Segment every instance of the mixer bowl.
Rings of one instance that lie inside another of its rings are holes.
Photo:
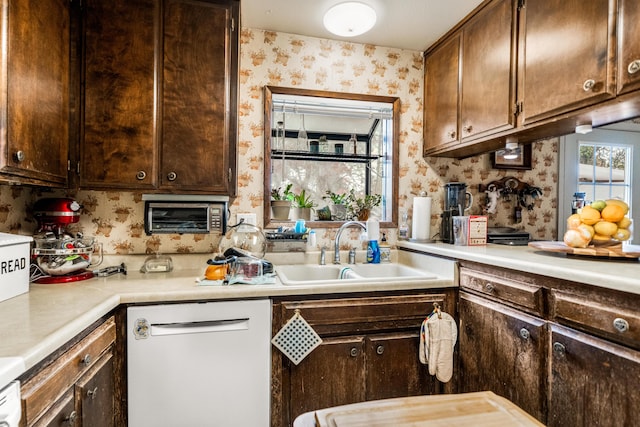
[[[32,250],[32,255],[39,268],[45,273],[52,276],[56,276],[65,275],[86,269],[90,266],[96,266],[102,262],[102,247],[99,245],[99,258],[97,262],[92,262],[92,258],[96,244],[94,238],[68,238],[48,239],[34,239],[35,246]]]

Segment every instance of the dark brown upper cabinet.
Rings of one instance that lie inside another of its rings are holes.
[[[0,75],[0,181],[55,187],[66,187],[68,180],[67,163],[70,138],[70,86],[71,82],[70,51],[71,2],[67,0],[42,0],[36,1],[2,0],[0,7],[0,35],[1,39]]]
[[[106,3],[100,0],[86,0],[84,7],[84,115],[80,154],[80,186],[84,188],[104,188],[236,195],[237,84],[239,48],[239,2],[235,0],[118,0]]]
[[[621,94],[640,89],[640,27],[637,22],[640,22],[640,3],[636,0],[618,0],[619,9],[618,22],[618,94]]]
[[[462,28],[443,43],[427,54],[425,61],[425,120],[424,155],[429,155],[459,144],[465,144],[478,138],[514,128],[516,50],[515,46],[516,24],[515,8],[512,0],[497,0],[491,2],[468,21]]]
[[[520,12],[519,59],[519,77],[518,100],[522,105],[522,113],[518,116],[523,125],[593,104],[615,96],[615,46],[616,0],[597,0],[586,2],[579,0],[549,0],[544,2],[526,1]]]

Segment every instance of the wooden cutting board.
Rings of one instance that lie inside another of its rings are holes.
[[[457,427],[537,426],[544,426],[510,401],[491,392],[490,391],[472,393],[420,396],[379,400],[353,404],[324,409],[315,412],[317,427],[429,427]]]
[[[618,258],[636,258],[640,257],[640,245],[624,245],[619,244],[612,246],[589,246],[586,248],[574,248],[567,246],[564,242],[554,241],[534,241],[527,244],[531,247],[545,251],[554,252],[562,252],[575,255],[599,257]]]

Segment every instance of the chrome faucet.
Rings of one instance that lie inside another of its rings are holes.
[[[340,264],[340,258],[339,241],[342,234],[345,229],[353,226],[357,226],[366,232],[367,229],[364,223],[357,221],[347,221],[341,226],[336,234],[335,242],[334,255],[334,264]]]

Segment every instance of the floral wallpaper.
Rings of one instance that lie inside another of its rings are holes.
[[[408,210],[411,224],[412,198],[424,191],[433,198],[430,221],[432,237],[438,232],[443,203],[443,186],[448,182],[465,182],[475,199],[469,214],[482,214],[486,203],[486,194],[477,187],[509,176],[542,189],[542,197],[535,199],[532,210],[523,210],[521,223],[513,223],[514,201],[499,200],[496,213],[489,216],[489,225],[511,226],[528,231],[536,239],[551,240],[556,237],[556,214],[558,169],[557,158],[558,142],[557,138],[533,143],[532,169],[528,171],[492,169],[489,154],[459,160],[447,158],[422,158],[423,52],[367,45],[244,28],[241,35],[239,110],[238,196],[232,204],[230,223],[235,223],[237,213],[254,212],[258,215],[258,223],[262,224],[263,203],[269,199],[263,195],[263,86],[268,85],[399,97],[401,101],[400,129],[399,210]],[[51,192],[27,187],[0,185],[0,231],[24,234],[32,234],[37,227],[29,211],[34,202],[41,197],[68,196],[76,198],[84,207],[80,222],[75,226],[87,236],[95,236],[107,254],[182,253],[211,253],[217,249],[219,237],[207,235],[163,235],[145,236],[143,229],[143,204],[140,193],[99,191]],[[318,246],[329,246],[335,236],[336,229],[317,229]],[[345,248],[358,245],[358,233],[354,231],[342,243]],[[396,243],[397,230],[385,230],[391,245]]]

